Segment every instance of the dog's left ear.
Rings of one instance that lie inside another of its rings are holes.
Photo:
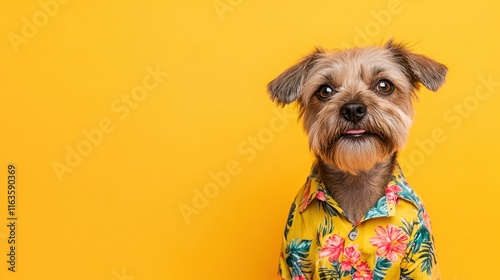
[[[320,49],[316,49],[314,52],[305,57],[299,62],[285,71],[268,84],[267,88],[272,100],[278,104],[283,106],[292,102],[298,99],[302,91],[302,88],[309,71],[324,52]]]
[[[402,65],[407,69],[411,78],[414,83],[421,82],[427,89],[434,91],[438,90],[444,82],[448,70],[446,66],[423,55],[410,52],[401,44],[395,44],[391,39],[385,44],[385,48],[391,51]]]

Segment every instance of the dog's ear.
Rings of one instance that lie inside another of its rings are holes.
[[[385,48],[392,52],[400,64],[402,64],[406,69],[414,85],[418,82],[422,83],[427,89],[434,91],[438,90],[444,82],[448,70],[446,66],[423,55],[413,53],[407,50],[406,47],[401,44],[397,44],[390,40],[385,44]]]
[[[267,88],[272,100],[278,104],[283,106],[297,100],[301,92],[308,73],[311,68],[315,63],[318,58],[320,58],[324,51],[318,48],[312,53],[305,57],[299,62],[285,71],[268,84]]]

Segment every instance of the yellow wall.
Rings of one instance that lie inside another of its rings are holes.
[[[409,143],[400,156],[409,181],[424,199],[432,218],[443,279],[494,279],[500,246],[496,239],[499,213],[498,157],[500,89],[500,22],[498,14],[500,6],[496,1],[422,1],[400,0],[362,1],[248,1],[244,0],[196,1],[117,1],[25,0],[0,3],[0,79],[1,83],[0,192],[0,279],[101,279],[105,280],[210,279],[275,279],[282,230],[290,203],[307,176],[312,159],[294,108],[276,109],[266,94],[266,83],[318,45],[329,49],[355,45],[380,44],[390,37],[411,43],[415,50],[446,64],[450,70],[446,85],[437,93],[422,89]],[[16,166],[16,273],[8,272],[9,235],[7,214],[8,164]]]

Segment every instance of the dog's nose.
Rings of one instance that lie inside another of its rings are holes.
[[[360,102],[351,102],[344,104],[340,109],[340,113],[344,118],[345,119],[351,122],[356,123],[362,119],[365,115],[367,110],[367,108],[365,104]]]

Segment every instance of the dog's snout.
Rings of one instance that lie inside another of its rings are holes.
[[[365,115],[367,110],[367,108],[365,104],[360,102],[350,102],[343,105],[340,110],[340,114],[347,120],[351,122],[356,123],[362,119]]]

